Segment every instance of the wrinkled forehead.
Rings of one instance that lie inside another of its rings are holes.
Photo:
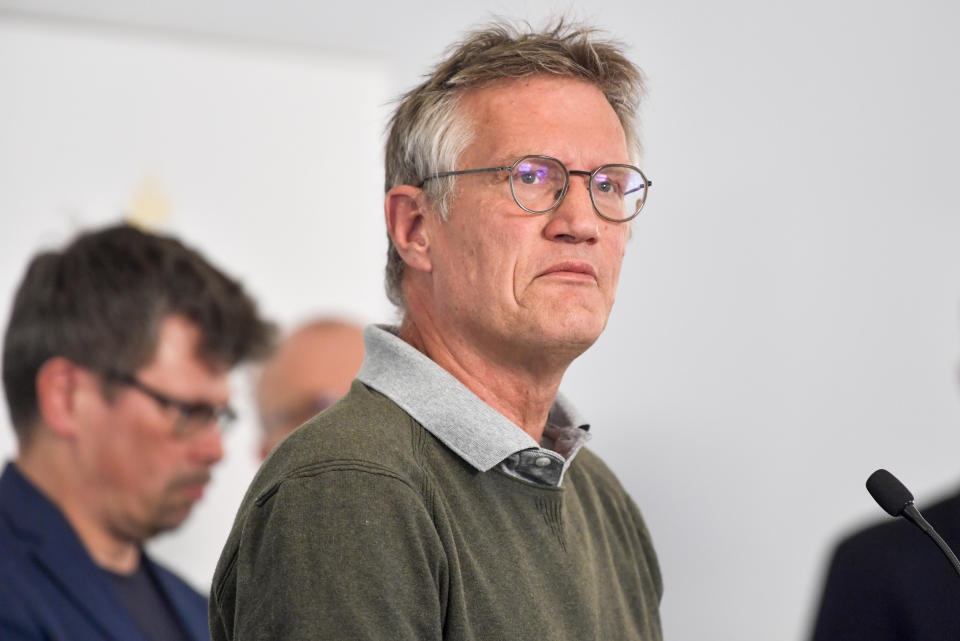
[[[458,103],[458,116],[466,120],[472,135],[463,155],[463,166],[482,159],[508,164],[525,155],[534,154],[550,155],[577,165],[583,163],[631,162],[623,127],[615,111],[598,86],[585,80],[562,76],[539,75],[504,80],[464,91]]]

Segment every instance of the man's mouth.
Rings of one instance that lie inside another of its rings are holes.
[[[187,496],[194,500],[199,500],[203,496],[206,485],[210,482],[211,476],[209,472],[204,472],[185,477],[177,482],[177,486],[180,487]]]
[[[591,264],[581,261],[564,261],[553,265],[542,272],[539,276],[556,275],[582,279],[589,278],[596,281],[596,272]]]

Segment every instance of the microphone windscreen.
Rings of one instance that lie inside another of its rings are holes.
[[[900,516],[905,506],[912,503],[914,498],[910,491],[895,477],[885,469],[877,469],[866,481],[867,490],[879,505],[892,516]]]

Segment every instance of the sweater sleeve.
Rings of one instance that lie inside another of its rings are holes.
[[[253,640],[258,639],[429,640],[442,638],[447,585],[447,562],[429,511],[419,492],[406,481],[388,471],[361,463],[342,462],[287,480],[258,500],[246,517],[233,565],[214,589],[211,625],[215,639]]]

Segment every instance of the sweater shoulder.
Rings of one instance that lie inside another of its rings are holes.
[[[298,428],[277,446],[261,467],[251,486],[251,492],[258,494],[265,492],[287,479],[309,477],[334,467],[346,465],[412,480],[420,474],[426,431],[392,400],[358,381],[354,381],[350,391],[343,399]]]
[[[615,474],[597,454],[587,447],[583,447],[579,452],[571,465],[570,472],[576,475],[577,479],[589,481],[590,484],[600,491],[626,496],[626,492]]]
[[[378,477],[383,480],[391,479],[417,492],[422,485],[423,452],[427,438],[426,430],[395,403],[384,395],[355,380],[349,393],[337,403],[300,426],[278,445],[262,464],[247,490],[236,516],[234,530],[242,529],[244,523],[254,510],[267,503],[283,486],[293,484],[305,489],[311,482],[318,482],[344,471],[364,473],[367,478]]]
[[[362,481],[373,487],[386,488],[417,502],[423,483],[423,452],[427,438],[426,430],[390,399],[355,380],[349,393],[337,403],[300,426],[275,448],[260,467],[241,502],[215,574],[215,586],[223,582],[234,564],[245,533],[256,530],[255,524],[273,509],[274,499],[281,494],[287,498],[285,504],[299,505],[332,483],[347,479],[353,486]]]

